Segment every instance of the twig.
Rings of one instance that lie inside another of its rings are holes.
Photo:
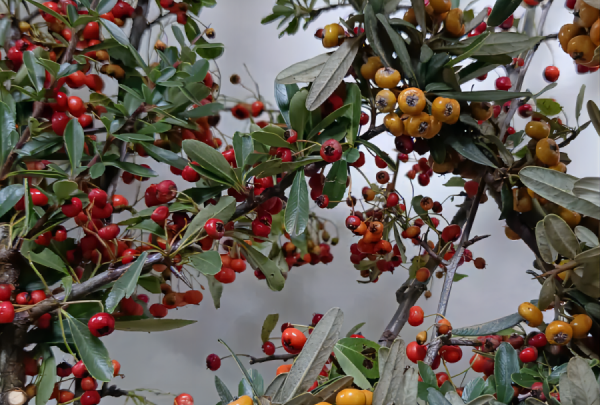
[[[484,235],[482,236],[476,236],[473,238],[469,240],[464,243],[463,247],[466,248],[481,240],[485,239],[491,236],[492,235]]]
[[[486,186],[485,181],[480,181],[479,187],[476,195],[473,200],[467,219],[463,227],[462,234],[455,253],[447,267],[447,272],[439,302],[437,312],[439,314],[445,315],[455,274],[464,253],[465,248],[465,244],[468,240],[482,196]],[[436,347],[437,340],[429,346],[425,360],[425,363],[431,365],[439,349],[439,345]],[[436,318],[436,323],[442,318],[438,315]],[[433,335],[434,338],[437,332],[435,329]]]
[[[294,358],[298,356],[298,354],[282,354],[278,355],[273,355],[260,358],[255,358],[257,357],[250,356],[250,360],[249,364],[253,364],[260,363],[277,360],[281,360],[286,361]]]

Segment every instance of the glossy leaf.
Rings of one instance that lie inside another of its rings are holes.
[[[479,91],[457,92],[435,92],[439,97],[452,98],[461,101],[479,101],[477,102],[504,101],[514,98],[531,97],[533,93],[527,92],[511,92],[496,90],[490,90],[486,91]]]
[[[100,381],[108,382],[112,380],[114,372],[113,367],[109,353],[100,339],[92,335],[87,326],[75,318],[67,314],[67,319],[73,339],[82,360],[91,376]]]
[[[339,337],[340,331],[343,321],[343,314],[339,308],[332,308],[326,313],[313,330],[312,334],[310,334],[301,352],[296,359],[283,385],[273,402],[278,402],[285,403],[299,394],[305,392],[314,382],[328,359],[335,344]]]
[[[451,67],[466,59],[470,57],[478,50],[483,46],[490,33],[489,31],[486,31],[477,36],[477,37],[469,46],[465,48],[463,53],[462,53],[457,57],[449,61],[444,65],[447,67]]]
[[[17,204],[19,200],[23,197],[25,189],[22,184],[13,184],[0,189],[0,218],[5,214]]]
[[[356,102],[356,98],[352,100],[347,100],[346,104],[331,113],[312,128],[306,139],[312,139],[320,133],[322,134],[324,129],[327,128],[337,120],[338,120],[342,117],[347,116],[353,114],[352,111],[356,109],[356,106],[350,103]],[[360,111],[360,92],[358,89],[358,108]],[[349,86],[350,88],[355,89],[358,87],[355,85]],[[351,90],[355,95],[357,90]],[[318,148],[317,144],[314,149]],[[347,99],[351,96],[348,95]],[[358,132],[358,127],[356,129]]]
[[[35,253],[32,251],[28,253],[27,258],[36,263],[51,268],[67,275],[71,275],[70,274],[64,262],[58,255],[48,248],[46,248],[39,253]]]
[[[149,319],[129,320],[117,320],[115,323],[115,329],[118,330],[134,332],[157,332],[177,329],[198,322],[194,320],[174,319],[157,319],[147,318]]]
[[[143,252],[135,261],[131,263],[129,267],[120,278],[116,281],[106,299],[105,304],[106,310],[108,313],[112,313],[120,303],[121,299],[130,297],[134,292],[138,282],[139,277],[143,268],[148,252]]]
[[[281,270],[273,260],[271,260],[252,246],[247,244],[241,240],[237,240],[237,241],[244,252],[247,260],[254,270],[258,269],[265,275],[268,286],[275,291],[279,291],[284,288],[285,279],[282,274]]]
[[[378,34],[378,21],[375,14],[374,8],[372,5],[373,2],[367,2],[367,3],[363,10],[365,31],[369,44],[374,52],[380,59],[384,66],[391,67],[391,59],[388,58],[388,54],[381,41]]]
[[[68,199],[76,193],[79,192],[78,185],[76,182],[68,180],[60,180],[52,183],[52,188],[54,193],[59,200],[64,200]]]
[[[304,170],[300,170],[296,173],[290,192],[289,197],[285,211],[285,226],[286,230],[291,236],[295,236],[304,232],[308,223],[309,208],[308,189],[305,179]]]
[[[335,208],[339,203],[338,201],[343,201],[346,190],[346,184],[348,171],[347,168],[347,162],[344,160],[339,160],[334,163],[327,175],[323,189],[323,194],[329,197],[330,201],[327,208]]]
[[[600,110],[596,104],[592,100],[588,100],[587,104],[587,108],[588,114],[593,125],[597,133],[600,135]]]
[[[188,156],[191,159],[204,169],[215,174],[221,178],[225,179],[232,185],[237,182],[235,174],[232,168],[223,155],[212,147],[211,147],[204,143],[196,140],[184,140],[182,143],[182,148]]]
[[[344,374],[353,377],[353,383],[360,388],[371,390],[372,386],[368,379],[363,373],[364,367],[357,366],[357,362],[361,362],[361,355],[357,352],[349,352],[345,353],[340,350],[337,345],[334,347],[333,352]]]
[[[208,287],[212,297],[215,309],[221,308],[220,307],[220,299],[222,294],[223,288],[223,284],[214,278],[214,276],[207,276]]]
[[[186,167],[188,162],[184,159],[175,153],[171,151],[157,147],[151,143],[144,142],[146,143],[142,143],[144,149],[151,157],[160,162],[166,163],[179,169],[182,170]],[[184,143],[188,141],[186,140]]]
[[[42,351],[43,360],[38,373],[36,384],[36,399],[35,401],[36,405],[43,405],[47,403],[52,395],[56,381],[56,361],[52,351],[46,344],[41,344],[36,346],[36,350]]]
[[[325,102],[328,97],[332,94],[346,75],[357,53],[362,42],[362,37],[346,39],[342,44],[331,56],[327,61],[319,74],[312,84],[312,85],[306,100],[306,106],[307,110],[312,111]]]
[[[291,149],[297,149],[294,144],[288,143],[283,137],[278,135],[271,132],[267,132],[263,130],[259,131],[256,131],[251,134],[252,138],[256,141],[262,144],[267,146],[280,147]]]
[[[529,166],[522,169],[519,173],[519,177],[524,185],[540,196],[566,208],[600,220],[600,211],[596,205],[573,194],[573,188],[578,179],[573,176],[553,170],[540,167]]]
[[[361,94],[360,89],[358,85],[354,83],[346,84],[346,96],[345,105],[350,104],[352,109],[347,113],[351,118],[351,123],[347,133],[347,139],[349,144],[353,145],[358,135],[360,127],[361,107]]]
[[[65,128],[64,135],[65,144],[71,167],[71,172],[80,166],[83,154],[85,138],[83,129],[77,119],[71,119],[67,124]]]
[[[299,62],[285,69],[278,74],[276,78],[276,83],[282,84],[305,83],[313,82],[318,75],[329,58],[332,53],[325,53],[301,62]]]
[[[345,357],[345,364],[351,363],[354,369],[360,373],[359,379],[352,374],[348,373],[343,364],[341,363],[343,369],[346,374],[355,377],[355,385],[363,386],[357,382],[364,378],[373,379],[379,379],[379,370],[378,361],[375,355],[380,347],[377,343],[361,338],[352,338],[348,337],[339,340],[334,347],[334,352],[338,361],[341,357]],[[370,383],[367,387],[371,387]]]
[[[573,188],[573,194],[596,205],[600,210],[600,177],[585,177],[576,181]]]
[[[291,126],[290,121],[289,112],[290,106],[290,102],[293,96],[299,89],[298,85],[294,84],[280,84],[276,82],[275,85],[275,98],[277,105],[284,120],[288,126]]]
[[[23,62],[27,70],[28,76],[32,84],[38,93],[44,88],[45,70],[43,66],[39,64],[35,55],[33,51],[27,51],[23,52]]]
[[[492,321],[467,327],[458,328],[454,328],[452,332],[454,336],[480,336],[491,335],[508,328],[510,328],[525,320],[517,313],[516,313]]]
[[[298,135],[298,139],[304,139],[304,133],[309,116],[309,113],[305,106],[308,93],[304,88],[294,94],[290,102],[290,123],[292,128],[296,131]]]
[[[556,260],[557,254],[556,250],[552,248],[552,246],[549,241],[547,237],[544,225],[543,219],[536,224],[535,233],[538,249],[540,253],[540,257],[547,263],[552,263]]]
[[[575,235],[568,224],[560,217],[554,214],[549,214],[544,219],[544,230],[549,243],[558,253],[564,257],[572,259],[580,252],[580,247]]]
[[[414,72],[412,62],[406,46],[405,40],[392,28],[389,21],[385,16],[378,14],[377,17],[385,29],[391,41],[399,60],[403,75],[406,79],[414,81],[417,85],[416,76]]]
[[[269,340],[270,335],[276,326],[279,319],[279,314],[268,314],[263,324],[261,330],[261,341],[264,343]]]
[[[213,276],[218,273],[221,269],[222,265],[222,261],[219,252],[211,250],[189,256],[192,266],[197,270],[203,274],[207,276]]]
[[[445,142],[460,154],[466,158],[476,163],[496,168],[497,166],[489,160],[486,156],[475,144],[472,139],[465,136],[459,136],[454,134],[450,134],[445,137]]]

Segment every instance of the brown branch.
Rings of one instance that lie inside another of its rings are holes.
[[[255,358],[257,357],[250,356],[250,359],[249,364],[253,364],[266,362],[270,361],[281,360],[286,361],[294,358],[298,356],[298,354],[282,354],[278,355],[273,355],[260,358]]]
[[[115,385],[110,386],[106,383],[104,383],[102,388],[100,392],[101,397],[108,397],[106,396],[117,397],[128,396],[130,392],[119,388]]]
[[[447,271],[438,306],[437,312],[436,323],[441,319],[440,315],[445,315],[449,299],[455,273],[463,256],[465,248],[465,243],[469,240],[469,236],[477,213],[481,198],[486,187],[485,181],[480,181],[479,187],[477,193],[472,202],[467,219],[463,227],[462,234],[455,253],[447,267]],[[439,345],[435,345],[436,340],[429,346],[425,360],[426,364],[431,365],[439,349]],[[434,338],[438,330],[434,330],[433,336]]]
[[[536,278],[539,278],[549,276],[554,276],[569,270],[574,269],[578,265],[580,264],[575,261],[571,261],[562,265],[556,266],[554,270],[548,271],[540,275],[536,276]]]
[[[473,238],[469,240],[464,243],[463,247],[466,248],[481,240],[485,239],[491,236],[492,235],[484,235],[482,236],[476,236]]]

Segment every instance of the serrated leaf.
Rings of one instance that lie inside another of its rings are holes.
[[[307,110],[312,111],[321,105],[336,89],[347,73],[357,53],[362,42],[362,37],[346,39],[342,44],[330,57],[317,77],[312,84],[310,91],[306,99],[306,106]]]
[[[343,322],[343,314],[339,308],[331,308],[323,317],[316,326],[306,342],[302,350],[296,359],[283,385],[273,402],[285,403],[299,394],[305,392],[314,382],[328,359],[335,344],[339,337],[340,330]]]
[[[107,350],[100,339],[92,335],[88,327],[77,319],[67,314],[66,314],[72,336],[81,358],[91,376],[98,380],[108,382],[113,378],[114,371],[110,356]]]
[[[295,236],[304,232],[308,223],[309,205],[308,195],[308,190],[303,169],[296,172],[296,174],[291,189],[285,212],[285,226],[286,230],[290,235]]]
[[[219,252],[211,250],[189,256],[192,266],[201,273],[207,276],[213,276],[218,273],[221,269],[222,265],[222,261]]]
[[[261,341],[264,343],[269,340],[270,335],[271,333],[274,329],[279,319],[279,314],[269,314],[264,321],[262,326],[261,333]]]
[[[517,313],[516,313],[492,321],[467,327],[458,328],[454,328],[452,332],[454,336],[480,336],[491,335],[505,329],[510,328],[525,320]]]
[[[108,313],[112,313],[120,303],[121,299],[130,297],[134,292],[138,282],[139,277],[143,268],[148,252],[144,251],[134,262],[131,263],[129,267],[120,278],[116,281],[106,299],[105,304],[106,310]]]
[[[597,206],[590,202],[574,195],[572,191],[575,183],[578,179],[573,176],[553,170],[540,167],[529,166],[522,169],[519,173],[519,178],[527,187],[540,196],[563,207],[593,218],[600,219],[600,211]]]

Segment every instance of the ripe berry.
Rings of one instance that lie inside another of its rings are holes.
[[[81,360],[75,364],[72,368],[72,372],[75,378],[83,378],[88,375],[87,369],[83,362]]]
[[[204,228],[208,236],[214,239],[221,239],[224,235],[225,231],[225,227],[223,221],[219,219],[215,218],[210,218],[205,224]]]
[[[160,304],[156,303],[156,304],[151,305],[149,309],[150,314],[156,318],[161,318],[165,317],[168,313],[168,309],[162,304]]]
[[[235,282],[236,274],[231,268],[226,267],[222,267],[220,271],[214,276],[216,280],[224,284],[228,284],[233,282],[234,280]]]
[[[114,331],[115,321],[113,316],[107,313],[97,313],[89,319],[88,323],[88,327],[90,331],[94,336],[99,337],[105,336],[110,334]]]
[[[389,209],[390,208],[397,206],[399,202],[399,198],[398,194],[394,192],[395,193],[390,193],[387,198],[386,205]]]
[[[427,186],[430,182],[430,177],[426,174],[428,173],[420,173],[418,176],[418,181],[421,186]],[[414,171],[413,172],[414,174]]]
[[[232,259],[229,267],[237,273],[240,273],[246,270],[246,263],[244,260],[240,259]]]
[[[369,115],[363,112],[361,112],[359,124],[362,125],[366,125],[368,124],[370,119]]]
[[[263,111],[264,110],[264,106],[263,102],[256,100],[258,101],[253,102],[251,106],[252,116],[255,117],[259,116]]]
[[[527,118],[531,116],[531,114],[533,107],[529,104],[523,104],[519,106],[517,110],[518,114],[523,118]]]
[[[329,197],[326,195],[323,194],[321,195],[315,199],[315,202],[319,208],[327,208],[329,204]]]
[[[276,157],[282,160],[282,162],[291,162],[292,160],[292,155],[291,150],[287,148],[280,147],[276,149]]]
[[[321,157],[327,162],[330,163],[334,162],[340,159],[342,155],[342,148],[338,141],[334,139],[329,139],[323,143],[320,152]]]
[[[321,319],[323,318],[323,314],[318,313],[314,313],[313,316],[311,324],[312,326],[316,326]]]
[[[169,215],[169,208],[166,206],[160,206],[155,209],[151,215],[151,219],[156,223],[162,226],[163,226],[166,220]]]
[[[186,166],[183,170],[181,174],[183,179],[189,182],[197,182],[200,178],[200,174],[195,171],[191,166]]]
[[[209,354],[206,359],[207,369],[208,367],[211,371],[215,371],[219,369],[221,365],[221,359],[215,354]]]
[[[134,249],[126,249],[122,254],[122,263],[125,264],[131,263],[135,258],[138,254],[138,251]]]
[[[288,353],[296,354],[300,352],[306,342],[307,338],[302,332],[295,328],[287,328],[282,334],[281,340],[284,348]]]
[[[499,27],[505,30],[512,28],[514,20],[514,15],[511,14],[504,22],[499,25]]]
[[[264,342],[266,343],[263,343],[262,348],[263,352],[268,356],[270,356],[274,354],[276,349],[274,344],[272,342],[268,341]]]
[[[495,82],[496,89],[501,90],[507,91],[508,90],[512,87],[512,84],[510,78],[506,76],[502,77],[499,77]]]
[[[42,290],[36,290],[31,292],[31,299],[33,303],[34,304],[35,304],[42,301],[46,299],[46,295],[44,291]]]
[[[182,393],[176,397],[174,401],[174,405],[194,405],[194,401],[192,396],[186,393]]]
[[[426,347],[418,344],[417,342],[410,342],[406,347],[406,354],[409,360],[416,364],[418,361],[422,361],[425,359],[427,351]]]
[[[18,294],[17,295],[15,299],[15,300],[18,305],[29,305],[33,304],[33,302],[31,298],[31,295],[27,292],[22,292]]]
[[[414,306],[410,308],[409,313],[408,323],[412,326],[418,326],[422,324],[424,319],[424,312],[420,306]]]
[[[435,374],[438,386],[439,387],[440,387],[444,384],[443,383],[449,380],[449,378],[448,374],[444,372],[440,372]]]
[[[546,398],[544,393],[543,392],[543,383],[541,382],[536,382],[532,384],[531,389],[531,396],[538,399],[542,401],[546,401]]]
[[[547,345],[547,339],[544,333],[539,333],[535,335],[528,339],[527,344],[536,348],[541,348]]]
[[[12,293],[12,289],[10,284],[0,284],[0,302],[2,301],[6,301],[10,299]]]
[[[85,391],[81,397],[80,400],[81,405],[94,405],[99,404],[101,399],[100,395],[97,391],[93,390],[89,391]]]
[[[64,215],[70,218],[72,218],[78,215],[82,210],[82,203],[80,199],[76,197],[72,197],[70,201],[64,203],[61,209]]]
[[[559,69],[555,66],[549,66],[544,69],[544,77],[547,81],[551,82],[555,82],[558,80],[560,73]]]
[[[452,224],[446,227],[442,232],[442,239],[446,242],[457,241],[461,234],[461,229],[458,225],[454,224]]]
[[[455,363],[461,360],[463,354],[462,349],[458,346],[449,345],[445,345],[440,348],[439,353],[446,362],[451,363]]]
[[[297,140],[297,133],[296,131],[292,129],[289,129],[285,131],[283,135],[285,140],[289,143],[295,143]]]
[[[100,189],[93,189],[88,193],[88,197],[91,205],[93,203],[95,207],[102,208],[100,209],[104,208],[107,202],[108,198],[107,194],[104,190]]]
[[[2,301],[4,302],[0,302],[0,324],[7,323],[12,323],[14,319],[15,313],[13,304],[9,301]]]
[[[423,267],[418,270],[417,271],[415,275],[416,280],[420,282],[425,282],[429,279],[430,275],[431,275],[430,270],[425,267]]]
[[[536,361],[538,357],[538,351],[536,347],[525,347],[519,354],[519,358],[523,363],[527,363]]]
[[[99,26],[98,22],[89,22],[85,27],[83,31],[83,36],[85,40],[89,40],[98,39],[99,37]]]
[[[487,266],[486,265],[485,259],[481,258],[477,258],[474,260],[474,264],[477,269],[483,269]]]
[[[110,224],[98,230],[98,234],[102,239],[107,240],[111,240],[117,237],[120,231],[119,226],[115,224]]]
[[[98,385],[96,380],[92,377],[89,377],[89,376],[82,379],[80,385],[83,390],[86,391],[96,390]]]
[[[65,362],[62,362],[57,365],[56,372],[59,377],[66,377],[70,375],[72,371],[72,368],[70,364]]]

